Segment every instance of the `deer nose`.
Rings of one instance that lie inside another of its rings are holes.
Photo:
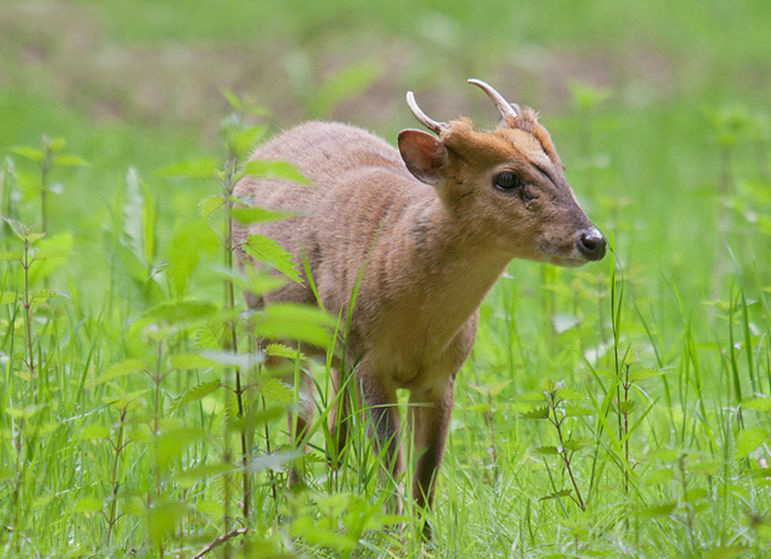
[[[606,250],[606,242],[603,236],[596,228],[592,228],[581,233],[577,243],[577,246],[582,255],[584,256],[589,260],[595,261],[600,260],[604,257]]]

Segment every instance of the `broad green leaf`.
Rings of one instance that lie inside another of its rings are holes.
[[[290,279],[298,283],[302,283],[293,255],[274,240],[264,235],[258,234],[254,234],[249,236],[243,248],[247,254],[259,262],[266,264],[276,269]]]
[[[736,438],[736,453],[739,458],[743,458],[761,445],[768,442],[769,438],[768,431],[763,427],[758,426],[742,430]]]
[[[258,269],[248,265],[245,269],[241,270],[236,269],[228,270],[224,268],[215,268],[215,271],[222,277],[231,281],[234,285],[242,290],[258,296],[274,291],[286,283],[284,278],[262,269]]]
[[[299,451],[288,451],[269,454],[263,454],[252,459],[246,467],[247,471],[254,473],[266,470],[277,470],[282,469],[284,465],[296,459],[302,455]]]
[[[16,146],[9,149],[9,152],[14,154],[36,162],[44,161],[43,160],[45,156],[43,151],[39,149],[29,146]]]
[[[289,212],[272,210],[255,207],[239,207],[232,209],[232,215],[235,221],[246,225],[260,222],[282,220],[292,217],[296,214]]]
[[[255,334],[262,337],[274,339],[295,340],[308,343],[320,347],[325,347],[330,343],[331,335],[332,319],[320,309],[315,307],[305,306],[288,303],[278,303],[269,305],[262,311],[254,315]]]
[[[41,240],[38,244],[38,250],[34,261],[30,267],[30,281],[37,282],[49,277],[57,270],[66,265],[73,249],[74,239],[71,233],[67,232],[55,235]]]
[[[184,296],[190,279],[203,253],[211,252],[217,249],[219,245],[218,239],[206,221],[194,221],[177,227],[169,243],[168,264],[167,271],[173,294],[179,298]]]
[[[83,428],[78,434],[78,438],[82,440],[102,440],[108,438],[110,434],[110,430],[106,426],[96,423],[92,423]]]
[[[181,502],[171,501],[160,500],[153,502],[151,507],[147,509],[147,514],[146,519],[148,532],[152,541],[156,545],[160,544],[164,538],[173,532],[177,524],[187,512],[187,505]]]
[[[309,185],[310,181],[291,163],[284,161],[276,161],[252,160],[245,164],[241,172],[241,176],[250,176],[264,178],[285,179],[301,185]]]
[[[545,419],[549,417],[550,409],[546,406],[540,407],[529,411],[522,414],[522,417],[528,419]]]
[[[169,463],[180,455],[186,446],[205,437],[206,433],[204,430],[195,428],[183,428],[158,435],[155,440],[156,455],[159,466],[163,468],[169,465]]]
[[[135,359],[127,359],[111,365],[99,376],[90,384],[94,385],[116,379],[131,373],[144,370],[145,367],[142,361]]]
[[[236,131],[231,135],[230,144],[236,155],[240,158],[250,153],[265,135],[267,131],[267,126],[261,125],[242,128]]]
[[[21,300],[21,295],[14,292],[6,291],[4,292],[0,292],[0,305],[11,304]]]
[[[165,302],[159,304],[145,312],[142,316],[144,320],[160,322],[170,325],[201,320],[211,316],[216,310],[215,306],[208,303],[193,301],[178,301],[174,302]]]
[[[557,447],[553,446],[542,446],[534,449],[534,453],[541,455],[555,455],[559,454]]]
[[[696,474],[715,475],[719,472],[722,465],[720,461],[714,460],[701,460],[697,461],[694,461],[688,465],[688,472]]]
[[[226,89],[222,89],[220,92],[226,100],[231,109],[235,111],[240,111],[242,108],[242,103],[239,97],[235,93],[230,90]]]
[[[676,502],[670,502],[657,505],[638,508],[638,514],[645,517],[667,516],[675,510],[676,506]]]
[[[565,414],[570,417],[579,416],[590,416],[595,414],[594,410],[586,406],[567,406],[565,410]]]
[[[222,463],[216,463],[197,466],[183,471],[177,474],[176,478],[182,487],[186,488],[190,487],[202,479],[213,479],[227,472],[231,472],[234,470],[233,466]]]
[[[218,379],[210,382],[204,383],[197,386],[185,393],[179,401],[178,406],[182,406],[190,402],[198,400],[212,393],[221,387],[221,383]]]
[[[63,154],[54,156],[52,161],[54,165],[60,166],[81,167],[90,167],[91,163],[79,156],[71,154]]]
[[[270,343],[265,349],[267,355],[274,357],[283,357],[289,359],[300,359],[304,356],[301,352],[284,344],[276,343]]]
[[[93,513],[101,511],[103,507],[103,501],[93,497],[82,497],[74,503],[70,510],[75,513]]]
[[[288,404],[292,402],[293,398],[293,394],[291,388],[286,385],[275,378],[269,377],[260,383],[259,388],[259,393],[269,402],[274,402],[284,404]]]
[[[198,212],[201,217],[208,219],[211,214],[218,209],[223,206],[224,202],[222,195],[217,194],[213,194],[205,197],[200,200],[197,206]]]
[[[671,481],[674,477],[674,472],[670,469],[663,468],[661,469],[654,470],[645,476],[644,481],[645,485],[654,485],[660,483],[665,483]]]
[[[202,158],[202,159],[183,161],[173,163],[164,167],[157,171],[158,175],[171,178],[199,178],[204,179],[216,177],[218,169],[218,161],[213,158]]]
[[[761,412],[771,412],[771,398],[767,397],[756,397],[758,398],[747,399],[743,400],[741,404],[744,409],[754,410]]]

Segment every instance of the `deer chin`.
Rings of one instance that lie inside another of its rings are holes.
[[[571,255],[567,256],[557,255],[550,255],[545,259],[550,263],[560,266],[565,267],[579,267],[589,262],[586,258]]]

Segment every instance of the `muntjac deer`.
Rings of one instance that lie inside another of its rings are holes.
[[[235,195],[248,204],[294,212],[298,216],[282,221],[234,227],[234,240],[242,243],[252,232],[270,236],[296,256],[299,271],[310,270],[322,305],[331,312],[346,315],[356,283],[360,280],[344,353],[348,363],[356,363],[353,380],[371,417],[376,446],[387,453],[395,478],[403,468],[396,389],[409,389],[417,462],[412,495],[420,507],[432,504],[437,473],[442,460],[454,398],[454,379],[475,341],[480,303],[512,258],[521,258],[574,266],[602,259],[607,246],[602,235],[585,215],[565,177],[561,161],[546,129],[540,125],[533,110],[511,104],[486,82],[467,80],[485,91],[501,115],[494,130],[478,130],[467,117],[441,123],[428,117],[418,106],[411,91],[407,93],[407,104],[418,121],[434,134],[408,128],[398,135],[398,151],[381,139],[360,128],[334,122],[307,122],[288,130],[255,150],[252,159],[291,161],[312,183],[312,189],[287,180],[246,177],[236,186]],[[253,308],[275,301],[317,304],[307,278],[304,284],[291,283],[259,300],[247,300]],[[312,418],[307,405],[295,429],[303,430]],[[239,249],[241,265],[250,265],[249,257]],[[340,387],[340,371],[333,374],[333,386]],[[346,425],[333,417],[332,427],[339,425]],[[348,414],[340,405],[337,414]],[[344,431],[337,436],[342,445]]]

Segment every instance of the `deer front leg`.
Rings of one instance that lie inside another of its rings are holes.
[[[372,424],[371,432],[375,445],[376,451],[386,459],[385,469],[392,482],[397,483],[403,469],[403,453],[400,438],[400,416],[397,404],[395,389],[384,382],[376,372],[363,363],[358,367],[356,380],[359,384],[360,392],[363,405],[367,408]],[[401,499],[397,492],[395,499],[395,506],[391,507],[398,515],[402,510]]]
[[[418,457],[417,464],[413,485],[413,496],[419,507],[431,507],[433,503],[437,475],[441,464],[444,452],[454,400],[454,385],[450,379],[445,387],[435,392],[421,393],[412,393],[410,399],[410,408],[412,416],[416,453]],[[427,522],[424,526],[424,535],[430,538],[430,528]]]

